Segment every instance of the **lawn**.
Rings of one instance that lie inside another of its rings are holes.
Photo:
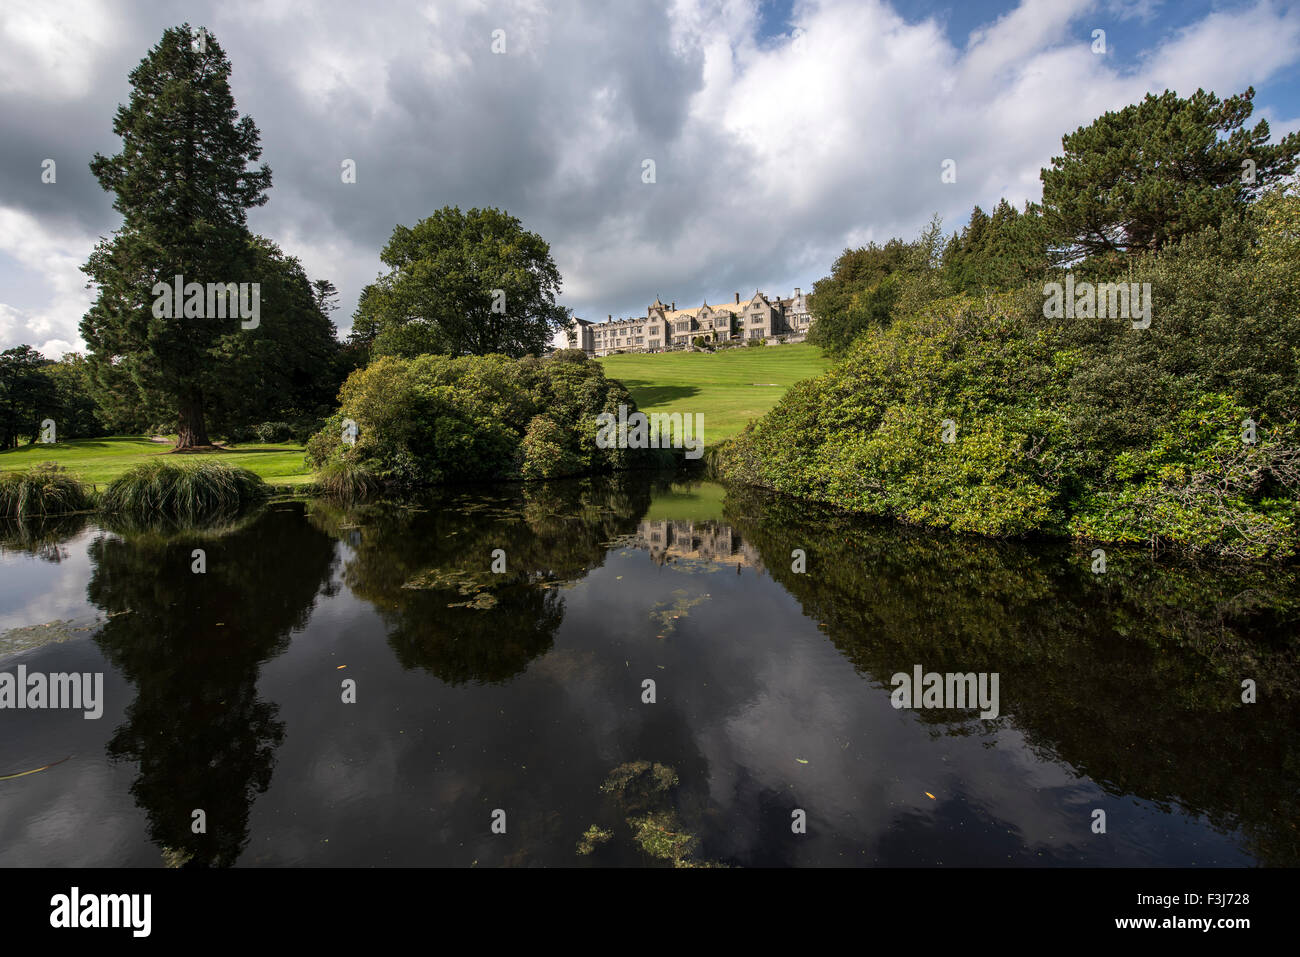
[[[821,374],[831,366],[818,347],[805,344],[731,349],[716,353],[690,352],[615,355],[599,358],[608,376],[623,381],[641,410],[647,412],[703,413],[705,444],[711,444],[739,433],[749,421],[769,411],[794,382]]]
[[[136,436],[72,440],[51,445],[38,444],[0,452],[0,471],[23,469],[45,462],[54,461],[76,474],[84,481],[101,485],[111,481],[130,467],[154,457],[167,454],[171,446]],[[289,443],[266,445],[250,443],[224,453],[177,455],[170,458],[181,463],[214,460],[253,471],[271,484],[301,484],[312,480],[312,473],[305,464],[302,446]]]

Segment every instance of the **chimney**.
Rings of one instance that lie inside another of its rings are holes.
[[[735,295],[735,303],[738,304],[740,303],[740,299],[739,294],[737,291],[734,295]]]
[[[676,310],[675,301],[672,301],[670,308],[674,311]]]
[[[800,297],[801,293],[800,287],[794,287],[795,298],[797,299]]]
[[[607,322],[612,320],[612,314],[607,314]]]

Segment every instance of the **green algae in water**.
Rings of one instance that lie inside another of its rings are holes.
[[[497,597],[484,590],[497,583],[500,577],[488,572],[472,572],[456,569],[434,569],[408,580],[402,587],[408,589],[454,590],[460,595],[470,600],[448,603],[447,607],[451,608],[462,607],[475,610],[485,610],[495,607],[499,602]]]
[[[96,618],[77,620],[57,620],[41,624],[12,628],[0,634],[0,659],[16,654],[36,649],[48,644],[60,643],[92,636],[107,620],[101,616]]]
[[[662,631],[662,635],[666,635],[675,630],[677,620],[688,616],[690,609],[711,599],[711,594],[705,594],[689,597],[687,592],[681,588],[673,591],[676,600],[670,605],[664,602],[657,603],[650,613],[651,620],[655,622]]]
[[[672,863],[674,867],[724,867],[720,862],[694,859],[694,855],[699,845],[699,838],[684,827],[677,812],[672,806],[671,792],[680,781],[677,772],[671,766],[640,760],[621,765],[612,770],[601,787],[601,792],[612,795],[623,809],[634,840],[643,852],[654,858]],[[579,845],[579,854],[589,854],[594,845],[582,850],[592,832],[607,833],[593,824]]]
[[[613,838],[613,832],[593,824],[583,835],[577,847],[577,853],[584,856],[591,854],[598,845],[605,843]]]
[[[612,770],[601,787],[602,792],[613,795],[616,801],[629,813],[645,811],[665,802],[669,791],[678,784],[679,779],[675,770],[668,766],[642,760],[623,764]]]
[[[643,816],[627,819],[634,832],[634,839],[647,854],[660,859],[671,861],[676,865],[691,856],[698,844],[698,838],[683,829],[675,810],[661,810]]]

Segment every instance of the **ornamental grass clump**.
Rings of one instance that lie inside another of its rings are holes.
[[[0,517],[24,519],[36,516],[57,515],[87,510],[93,507],[92,493],[82,482],[54,463],[45,463],[25,470],[0,473]]]
[[[252,471],[215,462],[180,464],[162,461],[151,461],[134,467],[112,482],[104,494],[101,505],[104,511],[142,515],[162,515],[181,521],[231,513],[266,499],[269,490],[264,481]]]

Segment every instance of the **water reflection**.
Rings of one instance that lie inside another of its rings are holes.
[[[1296,630],[1300,607],[1296,569],[1156,562],[1142,552],[1112,554],[1105,574],[1094,575],[1088,552],[941,537],[858,521],[758,492],[733,491],[726,500],[726,517],[760,551],[774,578],[795,597],[863,676],[885,689],[891,676],[920,662],[927,671],[1000,672],[1003,722],[1016,726],[1032,747],[1057,758],[1108,790],[1206,815],[1219,828],[1244,831],[1253,854],[1269,864],[1300,864],[1300,770]],[[947,734],[971,734],[985,724],[969,713],[925,709],[914,717]],[[792,573],[788,557],[794,547],[808,550],[808,573]],[[1258,684],[1258,704],[1242,704],[1242,680]]]
[[[143,809],[150,843],[171,863],[730,864],[1029,864],[1300,863],[1296,623],[1300,613],[1297,570],[1156,562],[1143,553],[1113,553],[1100,576],[1083,550],[934,536],[855,519],[757,492],[636,475],[445,494],[414,503],[277,505],[206,529],[108,524],[89,534],[83,518],[0,533],[0,549],[24,565],[23,587],[75,573],[80,548],[92,563],[82,589],[103,619],[93,642],[131,688],[130,705],[98,749],[135,766],[129,794],[103,797]],[[1000,718],[988,723],[971,710],[893,711],[889,678],[919,664],[927,671],[1000,673]],[[0,863],[37,863],[41,848],[4,851],[42,804],[98,779],[84,761],[0,792]],[[656,776],[655,803],[643,806],[603,789],[617,773]],[[42,755],[67,753],[62,724],[26,724]],[[339,709],[335,667],[362,680],[364,705]],[[52,670],[76,647],[72,642],[22,646]],[[487,810],[509,807],[509,841],[487,831]],[[1087,827],[1094,806],[1110,812],[1112,834],[1097,840]],[[791,808],[805,808],[812,824],[806,838],[791,836]],[[1255,681],[1259,703],[1242,705],[1242,680]],[[658,681],[657,703],[642,702],[644,679]],[[192,572],[193,548],[206,550],[206,574]],[[207,833],[193,833],[193,810],[206,812]],[[806,552],[806,572],[792,570],[795,550]]]
[[[311,510],[312,524],[350,546],[344,566],[344,581],[351,593],[379,609],[389,630],[387,638],[403,668],[421,668],[450,684],[508,681],[549,650],[565,613],[562,586],[579,580],[603,562],[608,544],[633,530],[649,504],[651,489],[644,481],[624,478],[598,483],[560,482],[511,488],[495,495],[463,494],[408,507],[366,507],[347,510],[318,501]]]
[[[97,537],[89,546],[94,569],[88,588],[89,598],[110,617],[95,640],[112,663],[135,687],[135,698],[107,746],[112,758],[139,762],[131,793],[148,818],[150,838],[163,852],[168,863],[223,866],[234,862],[247,844],[249,810],[257,794],[267,790],[284,729],[276,704],[259,699],[257,688],[260,665],[286,649],[291,632],[306,626],[316,597],[335,560],[333,543],[292,509],[272,510],[196,538],[179,529]],[[206,551],[206,573],[192,571],[195,542]],[[197,833],[196,809],[204,813],[206,833]]]

